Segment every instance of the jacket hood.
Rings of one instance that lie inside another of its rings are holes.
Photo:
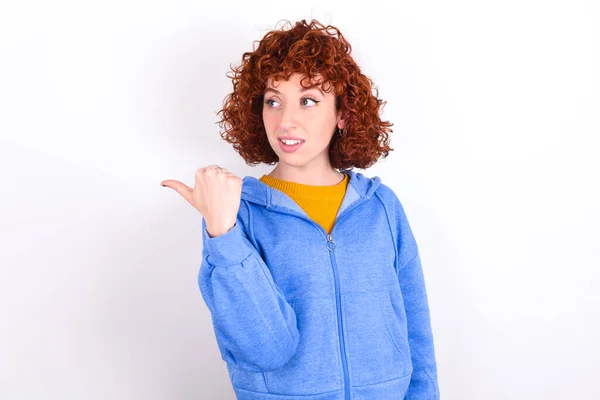
[[[272,188],[253,176],[247,176],[243,178],[242,193],[241,199],[264,206],[268,209],[277,208],[283,208],[305,214],[304,210],[299,207],[297,203],[286,194],[276,189]],[[339,214],[346,208],[354,202],[361,199],[369,199],[377,189],[381,183],[381,179],[377,176],[373,177],[367,177],[361,173],[350,170],[341,170],[340,172],[349,176],[347,190],[339,210]]]

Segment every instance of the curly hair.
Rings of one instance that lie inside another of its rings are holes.
[[[233,92],[227,95],[223,103],[223,108],[217,113],[221,118],[218,123],[222,130],[221,137],[233,146],[234,150],[240,154],[248,165],[277,163],[278,157],[269,144],[262,118],[264,93],[269,78],[287,80],[292,73],[299,73],[311,83],[318,74],[322,79],[307,86],[313,87],[322,84],[327,84],[329,90],[334,89],[336,111],[342,111],[346,124],[343,131],[336,129],[329,146],[329,154],[332,167],[337,169],[368,168],[378,161],[380,157],[386,158],[392,149],[389,144],[392,123],[380,120],[379,111],[387,103],[378,98],[378,92],[370,78],[362,74],[359,67],[350,55],[351,46],[336,27],[324,25],[313,19],[310,24],[303,20],[288,30],[284,29],[269,31],[258,44],[255,50],[243,53],[241,66],[230,67],[233,74],[226,73],[233,83]]]

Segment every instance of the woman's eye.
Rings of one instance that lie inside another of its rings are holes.
[[[270,106],[271,107],[273,107],[272,103],[275,102],[276,104],[276,101],[271,99],[267,100],[266,99],[265,104],[266,104]]]
[[[304,105],[308,105],[305,102],[305,100],[311,101],[315,104],[319,103],[319,101],[313,99],[308,97],[306,97],[301,99],[301,103]]]

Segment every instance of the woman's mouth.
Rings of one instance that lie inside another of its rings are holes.
[[[278,139],[279,144],[281,149],[285,152],[287,153],[291,153],[296,151],[301,147],[304,142],[305,141],[299,140],[286,140]]]

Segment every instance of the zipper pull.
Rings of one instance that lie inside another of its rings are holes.
[[[327,239],[327,246],[330,251],[334,251],[336,247],[336,245],[335,240],[334,242],[331,234],[328,234]]]

